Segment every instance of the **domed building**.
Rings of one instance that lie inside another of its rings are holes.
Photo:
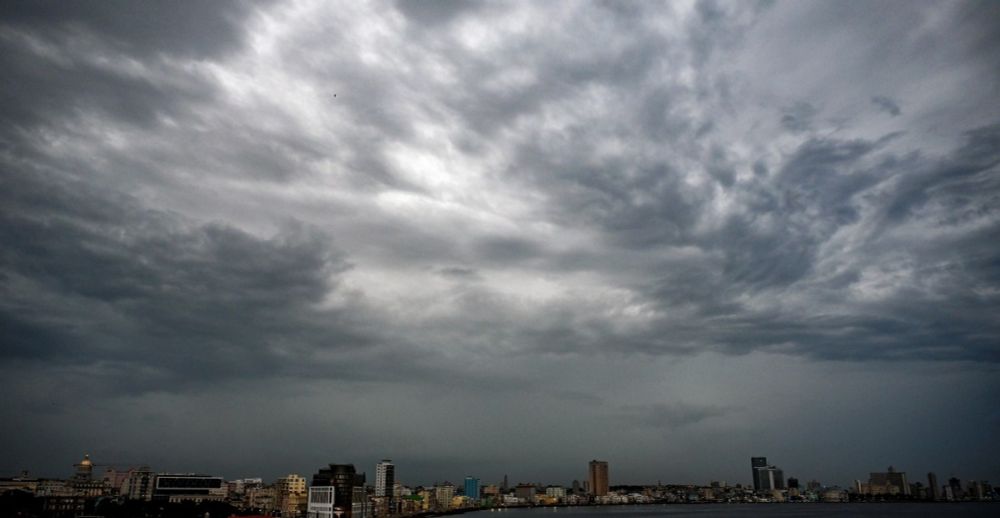
[[[75,474],[74,478],[80,480],[88,480],[92,479],[93,464],[88,454],[85,454],[82,460],[78,463],[74,465],[75,470]]]
[[[69,484],[73,489],[76,496],[80,497],[89,498],[101,496],[106,493],[106,487],[103,480],[93,480],[92,475],[94,465],[87,454],[79,463],[74,464],[75,473]]]

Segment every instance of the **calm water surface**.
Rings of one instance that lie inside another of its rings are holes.
[[[485,518],[484,514],[493,515],[497,518],[595,518],[600,517],[625,518],[684,517],[747,517],[754,516],[777,517],[895,517],[996,517],[1000,516],[1000,503],[939,503],[915,504],[909,503],[859,504],[689,504],[626,506],[602,506],[596,507],[512,509],[494,512],[484,511],[475,514],[476,518]]]

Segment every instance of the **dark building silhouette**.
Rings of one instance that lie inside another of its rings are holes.
[[[929,493],[929,498],[933,500],[939,500],[941,495],[940,494],[940,487],[937,480],[936,474],[930,471],[927,476],[928,476],[928,482],[930,490]]]
[[[869,486],[871,494],[891,494],[910,495],[910,487],[907,481],[905,472],[896,471],[893,466],[889,466],[886,472],[874,472],[870,473]]]
[[[353,509],[353,499],[355,487],[365,487],[365,474],[357,474],[353,464],[330,464],[328,468],[323,468],[313,475],[311,487],[333,487],[333,511],[342,518],[351,518]]]
[[[767,468],[767,461],[766,457],[751,457],[751,464],[754,489],[759,491],[761,488],[760,474],[758,468]]]
[[[751,462],[753,473],[754,491],[768,491],[778,489],[784,489],[785,484],[783,471],[779,468],[775,466],[767,464],[766,457],[751,457]]]
[[[955,499],[960,500],[964,498],[964,492],[962,488],[961,481],[956,477],[951,477],[948,482],[952,493],[952,498]]]

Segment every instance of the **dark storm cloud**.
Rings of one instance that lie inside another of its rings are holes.
[[[813,120],[817,113],[817,109],[809,103],[803,102],[799,102],[794,105],[784,109],[781,119],[781,123],[786,129],[796,132],[801,132],[811,129],[813,124]]]
[[[3,354],[7,360],[28,359],[50,364],[115,364],[125,372],[140,365],[153,366],[158,373],[148,383],[182,384],[186,381],[206,381],[235,376],[282,374],[292,366],[291,355],[308,354],[306,346],[320,350],[359,347],[372,344],[362,322],[352,322],[350,314],[317,308],[332,287],[330,279],[349,266],[333,252],[326,237],[297,227],[269,239],[261,239],[220,224],[189,225],[176,215],[145,210],[126,197],[110,198],[87,185],[52,181],[41,174],[4,184],[3,240],[20,245],[4,249],[5,293],[2,319],[11,325],[5,335]]]
[[[889,98],[884,96],[876,96],[871,98],[871,102],[877,106],[878,108],[894,117],[899,115],[902,113],[901,109],[896,102]]]
[[[964,133],[965,143],[953,152],[949,158],[937,164],[917,168],[903,179],[896,195],[887,206],[885,214],[894,223],[912,217],[914,212],[932,202],[938,202],[949,211],[949,217],[963,218],[963,214],[991,214],[995,209],[990,198],[980,199],[981,189],[994,187],[996,169],[1000,161],[1000,123],[980,128],[972,129]]]
[[[941,237],[941,244],[951,252],[929,253],[933,245],[895,241],[882,219],[934,202],[944,210],[933,226],[956,229],[976,217],[997,217],[992,195],[978,196],[973,192],[996,192],[997,142],[995,125],[968,132],[967,142],[942,162],[882,159],[871,168],[860,163],[887,141],[807,141],[800,146],[766,187],[745,186],[753,212],[729,217],[718,231],[699,236],[696,242],[709,255],[686,261],[664,262],[661,276],[639,288],[667,313],[695,314],[699,320],[680,322],[667,318],[654,325],[652,334],[635,330],[625,337],[615,335],[608,324],[593,320],[586,331],[570,325],[558,339],[548,337],[548,351],[558,342],[566,345],[557,349],[568,353],[590,342],[596,347],[648,353],[685,351],[691,343],[742,353],[761,348],[832,358],[876,358],[973,359],[996,362],[1000,330],[988,316],[998,302],[994,293],[973,294],[982,286],[996,283],[996,225],[970,231],[963,237]],[[917,276],[913,284],[877,304],[853,302],[855,310],[842,315],[808,314],[809,306],[760,313],[739,302],[747,295],[790,296],[803,281],[815,291],[813,298],[819,309],[832,300],[845,304],[861,281],[860,268],[873,265],[890,268],[893,254],[905,254]],[[838,233],[858,226],[866,191],[888,184],[894,187],[878,194],[880,211],[873,214],[871,232],[864,235],[855,266],[818,285],[805,279],[821,275],[822,250],[836,254],[828,242]],[[920,278],[932,274],[939,277],[933,286],[924,285]],[[928,195],[931,184],[937,192]]]
[[[727,414],[730,410],[711,406],[702,406],[678,403],[672,404],[658,404],[646,406],[625,407],[624,418],[638,425],[668,430],[682,426],[692,425]]]
[[[437,2],[417,2],[399,1],[395,2],[395,7],[405,14],[408,18],[424,25],[434,25],[446,23],[465,12],[476,8],[480,3],[468,0],[446,0]]]
[[[156,82],[136,75],[125,66],[116,68],[114,61],[133,58],[134,54],[107,47],[110,42],[66,32],[51,34],[34,32],[15,25],[3,24],[0,28],[0,66],[6,72],[1,84],[4,106],[2,120],[9,129],[30,129],[40,124],[60,122],[67,114],[95,111],[116,121],[143,126],[151,125],[160,114],[173,114],[178,104],[190,100],[209,101],[214,89],[202,78],[195,76],[179,81]]]
[[[74,2],[35,2],[15,0],[4,4],[0,11],[5,26],[19,29],[40,37],[50,37],[80,32],[101,39],[126,52],[147,55],[154,55],[163,53],[203,59],[238,48],[245,36],[245,19],[254,7],[254,2],[240,1],[224,1],[207,3],[194,1],[173,2],[169,5],[158,4],[140,5],[126,1],[110,1],[92,5]]]
[[[478,279],[479,275],[475,269],[455,266],[445,267],[439,269],[438,271],[442,276],[464,279]]]

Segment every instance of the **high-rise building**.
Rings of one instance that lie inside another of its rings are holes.
[[[376,465],[376,477],[374,491],[375,502],[378,508],[375,514],[382,515],[392,514],[397,512],[395,501],[396,503],[398,500],[395,489],[396,482],[395,480],[394,465],[390,459],[384,459]]]
[[[784,484],[783,471],[779,468],[775,466],[768,466],[761,468],[757,468],[758,478],[760,485],[759,490],[766,491],[771,491],[785,488]]]
[[[464,483],[464,493],[466,497],[470,499],[475,501],[480,499],[480,480],[470,476],[466,476]]]
[[[771,491],[785,488],[785,484],[783,472],[780,468],[772,465],[768,465],[766,457],[751,457],[751,464],[753,473],[754,491]]]
[[[590,489],[593,495],[598,497],[607,495],[609,491],[609,477],[608,462],[604,461],[592,460],[589,464],[588,477],[590,484]]]
[[[388,459],[384,459],[376,465],[375,497],[392,497],[392,490],[395,481],[394,472],[394,464]]]
[[[307,508],[307,517],[312,518],[331,518],[335,516],[342,518],[352,518],[355,506],[353,504],[355,487],[364,487],[365,481],[365,474],[357,474],[353,464],[331,464],[326,468],[321,468],[313,477],[310,487]]]
[[[869,484],[869,492],[874,495],[888,494],[891,495],[910,495],[910,487],[907,481],[905,472],[896,471],[891,465],[886,472],[874,472],[870,473]]]
[[[951,477],[948,481],[948,486],[952,492],[953,498],[961,500],[964,496],[964,491],[963,491],[960,479],[956,477]]]
[[[939,500],[941,497],[941,489],[938,483],[937,478],[935,473],[929,471],[928,475],[929,493],[929,498],[933,500]]]
[[[141,467],[129,470],[124,493],[127,499],[136,500],[143,500],[147,501],[151,500],[153,495],[156,475],[149,466],[141,466]]]
[[[451,508],[452,500],[455,495],[455,486],[449,482],[444,482],[443,484],[439,484],[434,487],[434,496],[437,510],[448,510]]]
[[[753,480],[753,483],[755,491],[760,491],[762,487],[760,479],[760,474],[758,471],[759,468],[767,468],[767,461],[766,457],[751,457],[751,464]]]

